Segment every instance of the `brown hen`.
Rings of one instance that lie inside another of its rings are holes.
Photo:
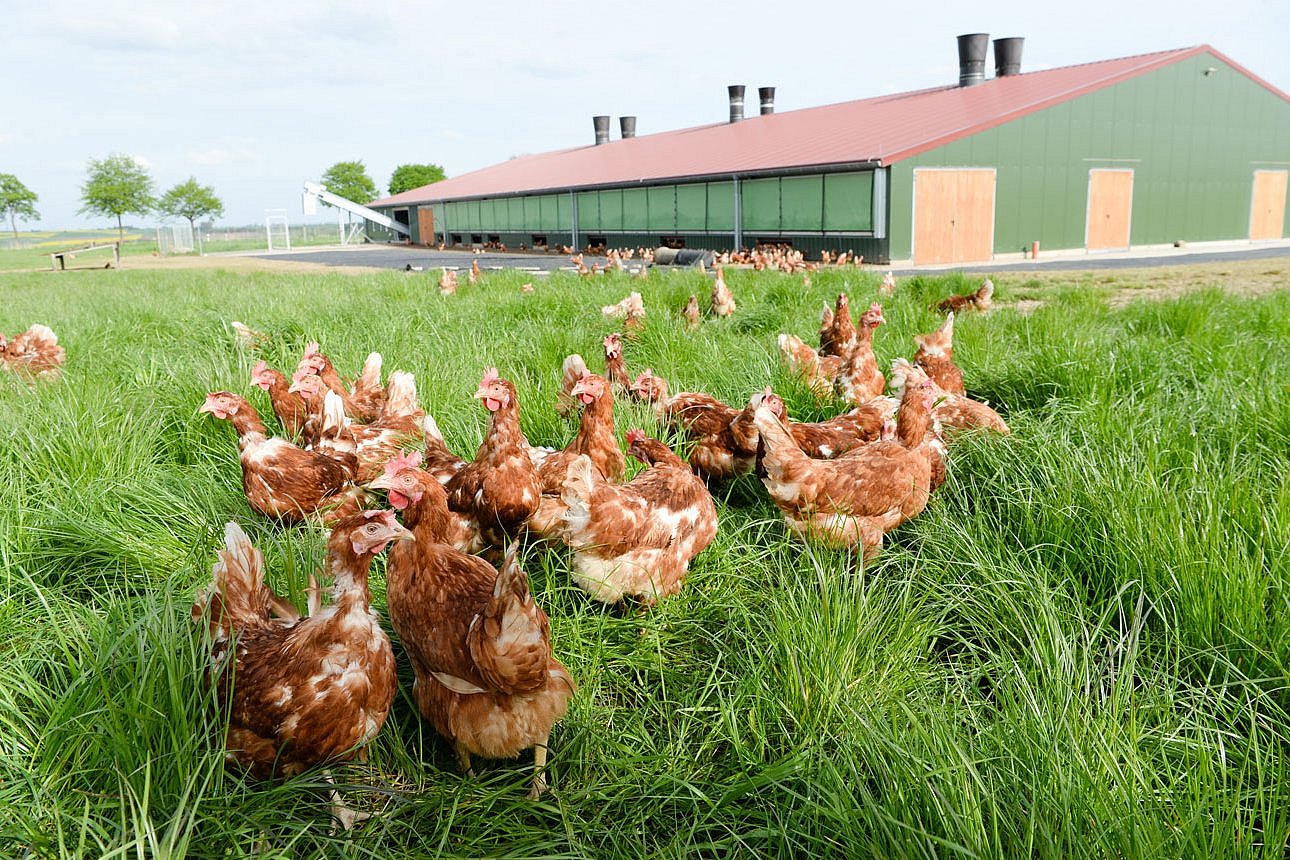
[[[535,770],[529,797],[535,799],[547,788],[545,766],[551,728],[564,716],[575,687],[567,670],[551,654],[548,618],[529,593],[526,576],[516,562],[517,543],[507,553],[501,574],[481,558],[459,552],[446,542],[450,524],[445,492],[432,475],[417,469],[403,469],[388,478],[391,504],[404,509],[404,521],[416,538],[391,552],[387,569],[387,603],[391,621],[410,659],[415,677],[412,694],[420,712],[455,748],[464,771],[471,773],[471,757],[512,758],[529,747],[535,751]]]

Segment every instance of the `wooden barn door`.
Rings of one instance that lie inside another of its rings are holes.
[[[1086,249],[1090,251],[1101,250],[1123,250],[1129,248],[1134,174],[1132,169],[1090,169],[1086,227]]]
[[[1254,176],[1249,237],[1252,240],[1269,240],[1283,238],[1287,188],[1287,178],[1290,172],[1283,170],[1255,170]]]
[[[914,170],[914,213],[913,262],[917,265],[989,261],[993,255],[993,238],[996,171],[992,168],[954,169],[921,168]]]
[[[418,225],[418,244],[426,246],[435,245],[434,211],[433,206],[420,206],[417,211]]]

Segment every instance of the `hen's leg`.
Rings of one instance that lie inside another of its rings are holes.
[[[475,775],[472,765],[470,751],[459,741],[455,743],[455,749],[461,771],[465,775],[473,778]]]
[[[330,771],[323,771],[323,777],[332,787],[329,793],[330,801],[330,810],[333,817],[342,828],[347,831],[351,830],[357,825],[371,817],[370,813],[356,811],[345,804],[339,792],[335,787],[335,781]]]
[[[548,788],[545,771],[547,759],[549,735],[540,742],[534,746],[534,774],[532,779],[531,788],[527,796],[531,800],[537,800]]]

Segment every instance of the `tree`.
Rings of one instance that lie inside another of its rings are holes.
[[[152,195],[153,181],[149,173],[129,155],[114,153],[101,160],[90,159],[87,178],[82,188],[82,198],[85,205],[77,212],[116,217],[119,239],[123,237],[122,216],[125,212],[144,215],[156,208]]]
[[[40,217],[33,204],[38,201],[38,195],[28,189],[12,174],[0,173],[0,211],[8,215],[15,240],[17,240],[16,219],[35,220]]]
[[[374,182],[368,175],[362,161],[340,161],[330,167],[321,177],[321,183],[332,193],[357,203],[364,204],[376,198],[379,192]]]
[[[223,203],[215,194],[212,187],[199,185],[193,176],[186,181],[171,188],[157,201],[156,208],[164,214],[186,218],[197,238],[199,255],[202,251],[201,244],[201,232],[196,225],[196,220],[205,216],[218,217],[223,214]]]
[[[390,179],[389,186],[389,194],[394,195],[409,190],[444,180],[446,175],[442,166],[434,164],[406,164],[396,167]]]

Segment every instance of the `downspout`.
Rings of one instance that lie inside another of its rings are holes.
[[[572,189],[569,193],[571,204],[571,245],[576,253],[580,246],[578,230],[578,214],[576,194]]]
[[[741,190],[740,182],[738,175],[732,176],[733,188],[734,220],[734,250],[741,250],[743,245]]]

